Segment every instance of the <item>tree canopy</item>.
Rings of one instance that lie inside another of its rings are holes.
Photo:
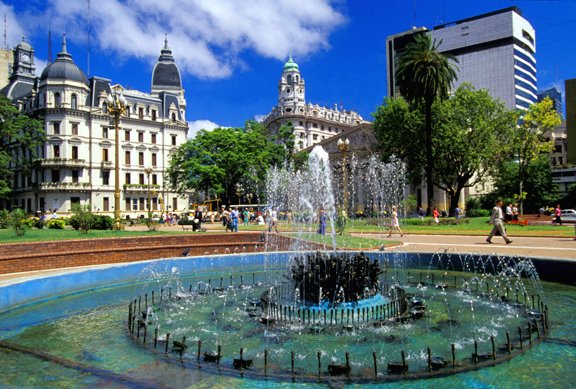
[[[42,145],[45,139],[45,134],[42,122],[20,112],[7,97],[0,96],[0,198],[8,198],[11,191],[10,184],[12,178],[14,174],[14,170],[20,170],[27,174],[36,155],[36,147]],[[11,162],[14,169],[9,168]]]
[[[244,128],[217,128],[211,131],[201,130],[194,139],[188,141],[182,145],[178,149],[172,156],[166,173],[170,187],[182,195],[191,189],[204,190],[208,196],[217,195],[222,199],[223,203],[229,204],[239,201],[237,191],[242,188],[243,194],[251,193],[257,198],[263,194],[263,189],[260,184],[265,178],[266,172],[270,166],[282,164],[286,157],[286,149],[284,145],[275,144],[267,139],[265,129],[260,123],[249,121]]]
[[[428,33],[414,34],[414,41],[408,44],[405,51],[400,55],[396,76],[401,95],[413,106],[423,104],[425,115],[425,134],[426,162],[425,166],[427,187],[428,209],[429,214],[434,204],[434,190],[433,185],[434,163],[432,144],[432,106],[436,100],[443,100],[447,97],[454,81],[457,77],[456,72],[456,57],[448,53],[441,53],[438,49],[442,42],[433,40]]]
[[[461,191],[467,187],[471,187],[483,182],[488,176],[496,172],[496,168],[500,162],[507,158],[516,124],[516,116],[514,112],[507,109],[502,102],[490,96],[487,90],[477,90],[467,83],[461,85],[450,99],[437,103],[434,107],[434,116],[435,130],[433,134],[433,153],[436,163],[434,182],[436,186],[446,191],[451,200],[450,207],[451,213],[457,206]]]
[[[476,90],[468,84],[462,84],[450,99],[436,102],[433,107],[434,130],[432,134],[432,149],[436,167],[433,177],[434,184],[448,193],[451,198],[451,211],[456,207],[460,193],[463,189],[480,183],[490,174],[494,172],[498,163],[509,156],[512,136],[516,123],[515,113],[506,109],[502,103],[491,97],[486,90]],[[386,99],[384,104],[378,108],[373,125],[376,135],[380,142],[380,149],[384,158],[395,155],[408,162],[408,173],[413,183],[418,183],[426,160],[422,129],[424,121],[424,113],[420,110],[412,108],[401,98]]]

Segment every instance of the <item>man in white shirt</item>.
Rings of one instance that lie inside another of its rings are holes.
[[[513,241],[507,238],[506,233],[503,222],[502,204],[504,203],[499,198],[496,202],[491,215],[490,224],[493,224],[493,227],[486,241],[488,243],[492,243],[491,239],[498,231],[508,245]]]

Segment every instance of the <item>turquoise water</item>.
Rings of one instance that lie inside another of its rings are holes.
[[[249,373],[242,379],[239,372],[225,369],[219,372],[207,365],[198,370],[195,361],[197,339],[203,340],[202,351],[215,351],[217,342],[223,345],[223,366],[229,365],[241,346],[245,349],[246,358],[254,358],[256,370],[261,368],[263,350],[269,350],[270,365],[282,368],[290,365],[290,351],[295,351],[295,370],[311,375],[317,370],[316,352],[321,351],[324,371],[328,363],[344,363],[344,351],[350,351],[352,370],[357,371],[372,371],[372,351],[377,351],[379,368],[383,373],[387,362],[399,360],[400,349],[406,349],[411,369],[425,365],[422,349],[429,345],[435,353],[449,358],[449,343],[457,343],[462,357],[471,353],[471,341],[494,334],[500,344],[507,327],[515,328],[523,321],[509,307],[457,293],[449,289],[439,292],[430,288],[415,288],[415,292],[428,297],[430,313],[417,326],[411,325],[380,328],[359,325],[352,333],[337,326],[321,334],[310,335],[305,328],[295,325],[268,329],[278,338],[264,336],[262,326],[248,319],[244,307],[247,301],[260,293],[259,287],[225,289],[219,294],[198,296],[180,308],[182,321],[172,314],[160,320],[162,312],[158,312],[158,325],[178,338],[186,334],[190,347],[185,363],[181,364],[172,352],[168,358],[161,352],[155,352],[130,339],[126,327],[128,304],[135,298],[156,289],[159,283],[182,281],[184,291],[207,278],[218,279],[219,268],[191,277],[176,275],[162,276],[162,271],[156,269],[154,277],[142,272],[137,281],[123,285],[90,289],[13,309],[0,314],[0,338],[12,344],[46,353],[50,360],[0,347],[0,388],[104,387],[109,388],[140,387],[196,388],[209,387],[280,387],[325,386],[318,382],[275,382],[278,378],[252,378]],[[478,388],[501,387],[572,387],[576,379],[576,321],[573,316],[576,299],[576,287],[542,282],[546,304],[550,310],[551,330],[545,340],[509,361],[490,367],[446,377],[386,384],[380,383],[362,385],[396,387],[467,387]],[[262,266],[244,264],[246,284],[255,272],[256,281],[267,282],[274,271],[262,272]],[[331,382],[331,386],[355,386],[343,379]],[[443,300],[452,301],[451,308],[446,308]],[[492,324],[489,330],[484,324],[487,319]],[[58,363],[53,361],[55,356],[61,358]],[[487,351],[485,344],[480,351]]]

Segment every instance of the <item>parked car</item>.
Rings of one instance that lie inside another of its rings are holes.
[[[576,210],[572,209],[565,209],[561,211],[560,219],[561,218],[562,223],[575,223],[576,221]],[[554,221],[555,220],[555,216],[552,215],[552,220]]]

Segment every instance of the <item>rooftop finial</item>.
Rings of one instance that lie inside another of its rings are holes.
[[[165,41],[164,39],[165,44],[164,49],[169,49],[168,46],[167,41],[168,43],[167,34],[166,32],[165,35]]]
[[[62,36],[63,36],[62,41],[62,51],[63,53],[67,53],[67,48],[66,37],[66,33],[63,33]]]

